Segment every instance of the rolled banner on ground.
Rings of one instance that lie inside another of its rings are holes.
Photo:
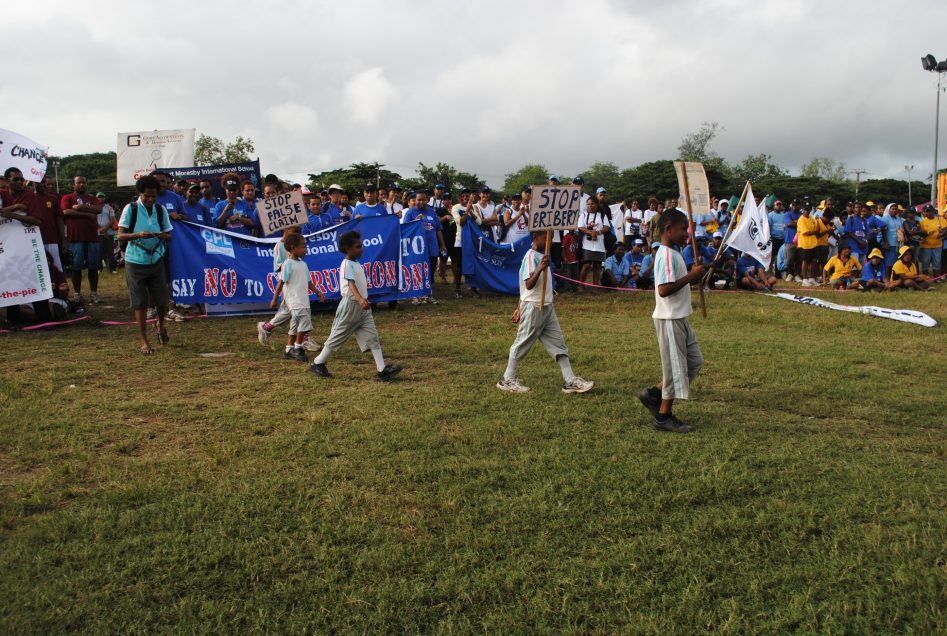
[[[912,310],[896,309],[890,309],[873,306],[854,306],[842,305],[815,298],[784,293],[766,294],[766,295],[818,307],[853,313],[858,313],[876,317],[885,318],[906,322],[926,327],[937,327],[937,321],[925,313]]]

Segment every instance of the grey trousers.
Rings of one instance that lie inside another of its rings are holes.
[[[537,304],[529,303],[520,303],[521,316],[516,337],[510,349],[510,357],[520,362],[527,355],[537,339],[542,343],[546,350],[554,359],[561,355],[568,355],[568,351],[555,310],[551,304],[546,306],[545,310],[541,310]]]
[[[697,378],[703,363],[703,357],[694,332],[686,318],[676,319],[654,319],[662,366],[663,390],[662,399],[689,399],[689,385]]]
[[[338,351],[347,340],[354,335],[362,352],[381,349],[376,328],[371,310],[363,310],[357,302],[349,297],[344,297],[338,306],[329,337],[324,344],[324,348],[330,351]]]

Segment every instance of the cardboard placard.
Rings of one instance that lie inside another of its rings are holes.
[[[693,215],[704,215],[710,212],[711,201],[708,182],[703,164],[699,162],[688,162],[674,161],[674,167],[678,179],[680,195],[679,199],[681,207]],[[682,170],[686,170],[687,183],[690,200],[689,204],[685,199]]]
[[[578,224],[579,217],[582,212],[581,206],[582,198],[581,185],[566,185],[564,186],[533,186],[528,217],[528,226],[530,231],[575,230]]]
[[[256,203],[257,210],[264,237],[268,236],[293,225],[304,225],[308,220],[308,213],[300,191],[293,191],[292,192],[261,200]]]

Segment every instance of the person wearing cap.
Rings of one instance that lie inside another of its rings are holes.
[[[767,275],[762,266],[753,256],[744,252],[737,258],[735,266],[737,283],[739,288],[750,291],[772,290],[777,280],[775,277]]]
[[[812,204],[806,203],[803,207],[802,215],[799,219],[797,224],[798,238],[798,245],[801,261],[802,286],[810,287],[818,285],[815,277],[818,271],[816,250],[818,246],[819,230],[819,221],[812,216]]]
[[[102,209],[97,218],[101,258],[111,274],[115,274],[117,270],[117,261],[114,251],[114,237],[117,220],[114,209],[108,204],[105,192],[100,191],[96,195],[96,199],[102,207]]]
[[[783,207],[782,200],[776,200],[773,205],[773,209],[768,214],[768,221],[772,243],[772,254],[777,255],[785,241],[787,225],[787,214]],[[776,260],[774,257],[773,262],[774,272],[775,274]]]
[[[436,210],[428,206],[429,190],[421,189],[415,192],[415,206],[405,212],[402,223],[409,223],[416,220],[421,222],[424,230],[430,265],[430,276],[432,283],[431,292],[429,296],[413,299],[413,304],[422,304],[426,303],[439,304],[433,295],[433,280],[438,264],[438,258],[447,256],[446,248],[443,235],[443,227]]]
[[[899,259],[895,263],[891,271],[891,280],[889,284],[889,289],[895,289],[902,288],[916,290],[926,290],[930,286],[931,280],[928,276],[919,273],[916,265],[913,261],[913,254],[911,248],[907,246],[903,246],[899,251]]]
[[[654,241],[649,246],[646,242],[642,249],[643,256],[637,285],[639,289],[653,289],[654,279],[654,258],[656,251],[660,246],[660,242]]]
[[[875,248],[870,252],[862,270],[862,275],[857,284],[861,289],[868,291],[884,291],[888,286],[887,268],[886,268],[883,255],[880,249]]]
[[[359,220],[365,218],[380,216],[387,216],[388,212],[386,206],[378,200],[378,193],[376,185],[370,182],[364,186],[363,191],[364,201],[357,204],[354,211],[354,219]]]
[[[797,278],[801,281],[800,262],[797,241],[797,231],[798,221],[801,216],[798,200],[794,199],[789,202],[789,208],[786,214],[786,228],[785,232],[786,258],[786,275],[784,280],[791,282]]]
[[[350,219],[351,215],[348,210],[343,204],[343,195],[344,191],[340,185],[336,184],[332,184],[327,188],[328,196],[328,201],[324,202],[320,209],[320,214],[326,227],[333,226],[344,222]]]
[[[504,234],[501,243],[513,245],[525,238],[529,237],[530,233],[528,227],[527,209],[522,203],[522,195],[518,193],[513,195],[512,200],[512,205],[503,212],[503,220]]]
[[[851,248],[852,254],[856,259],[861,260],[868,251],[868,226],[865,211],[860,202],[855,202],[853,208],[853,212],[847,219],[844,228],[847,245]]]
[[[861,271],[861,263],[851,255],[851,251],[848,245],[842,245],[838,255],[831,258],[823,268],[822,277],[822,285],[827,287],[830,283],[835,290],[846,289],[858,289],[860,280],[855,276]],[[874,248],[873,253],[879,252],[878,248]],[[831,272],[831,278],[828,277]]]
[[[697,253],[705,264],[715,261],[716,252],[708,244],[708,238],[706,235],[695,240],[697,247]],[[687,268],[690,269],[695,264],[696,260],[692,244],[689,241],[681,253]]]
[[[433,194],[432,198],[430,202],[430,207],[437,209],[443,207],[442,196],[446,190],[445,185],[441,183],[437,183],[434,187]]]
[[[398,200],[402,193],[402,190],[397,183],[392,183],[388,190],[388,198],[386,203],[386,207],[389,214],[396,216],[401,220],[404,207]]]
[[[459,200],[451,209],[451,216],[456,228],[456,232],[453,244],[450,246],[450,259],[454,285],[454,299],[462,299],[462,240],[464,228],[470,217],[467,212],[470,204],[470,190],[463,186],[459,193]],[[479,296],[479,292],[471,288],[472,293]]]
[[[942,261],[942,255],[944,247],[944,240],[947,236],[947,219],[936,214],[936,208],[929,204],[924,208],[923,217],[919,222],[919,228],[922,233],[918,260],[919,270],[931,276],[936,276],[940,274]]]
[[[457,227],[453,219],[451,211],[453,204],[453,198],[451,193],[445,191],[440,196],[441,207],[434,208],[441,222],[443,230],[444,242],[445,246],[449,249],[453,245],[456,240],[457,232]],[[449,257],[449,251],[448,251],[439,258],[439,265],[438,270],[440,279],[443,284],[448,285],[446,275]]]
[[[624,258],[628,262],[629,266],[633,266],[637,265],[640,268],[646,255],[644,252],[645,243],[643,239],[639,238],[635,238],[630,241],[630,248],[626,253]]]
[[[184,204],[180,213],[176,213],[177,220],[185,220],[202,225],[214,225],[208,222],[209,217],[211,216],[209,210],[200,202],[201,198],[201,189],[200,185],[196,183],[192,183],[188,187],[185,194]]]
[[[235,213],[239,203],[239,194],[240,176],[233,172],[229,172],[221,176],[220,182],[225,194],[225,198],[218,202],[215,206],[212,215],[214,219],[214,225],[220,229],[224,229],[229,220]]]
[[[547,178],[547,185],[552,186],[560,185],[561,181],[559,176],[554,174],[550,174]]]

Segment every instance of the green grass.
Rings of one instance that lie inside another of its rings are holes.
[[[336,378],[325,381],[257,345],[253,318],[207,319],[169,327],[173,342],[149,359],[138,355],[132,327],[100,327],[97,321],[126,317],[123,282],[107,275],[103,294],[114,309],[93,308],[93,319],[68,330],[0,335],[0,633],[106,632],[525,633],[693,633],[697,632],[944,633],[947,629],[947,410],[944,331],[747,295],[709,295],[709,319],[692,318],[707,361],[692,400],[675,411],[700,429],[688,437],[655,433],[633,393],[659,376],[650,294],[562,297],[556,304],[577,373],[597,383],[587,396],[561,395],[558,367],[538,348],[519,369],[532,393],[515,397],[493,389],[513,337],[511,298],[471,300],[376,314],[386,358],[407,368],[398,383],[377,384],[371,359],[351,345],[329,362]],[[947,321],[947,289],[930,293],[838,296],[845,302],[917,309]],[[326,336],[330,315],[315,316],[316,336]],[[231,352],[227,358],[201,358],[201,352]]]

